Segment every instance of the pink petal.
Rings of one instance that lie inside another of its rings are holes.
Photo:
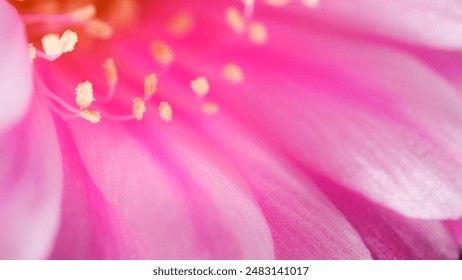
[[[462,143],[460,128],[462,124],[461,101],[456,90],[436,73],[423,64],[404,53],[348,40],[338,37],[323,36],[307,32],[301,40],[298,30],[288,30],[275,24],[269,29],[274,39],[267,48],[251,49],[222,54],[215,64],[206,65],[188,61],[189,72],[200,73],[213,77],[224,63],[231,60],[237,61],[246,72],[246,84],[237,90],[233,87],[215,86],[214,95],[221,104],[225,104],[244,121],[268,138],[273,140],[297,160],[377,202],[410,217],[435,219],[456,218],[462,215],[460,204],[462,200],[461,153],[459,148]],[[285,56],[274,55],[275,51],[285,50]],[[211,83],[218,85],[222,83],[218,78]],[[207,59],[199,54],[196,58],[200,61]]]
[[[63,152],[64,168],[64,188],[60,230],[55,242],[55,246],[50,258],[55,259],[136,259],[143,257],[143,248],[138,248],[129,232],[129,228],[124,227],[117,214],[91,179],[82,163],[74,142],[65,124],[60,124],[60,138]]]
[[[189,79],[198,75],[207,75],[212,85],[211,98],[266,141],[276,150],[303,168],[314,170],[384,206],[410,217],[431,219],[456,218],[462,215],[459,205],[462,199],[460,169],[461,102],[455,89],[431,69],[409,55],[368,43],[352,41],[330,34],[323,36],[309,30],[322,27],[303,24],[304,19],[295,19],[290,29],[278,20],[263,18],[269,29],[269,44],[256,48],[242,40],[227,48],[234,35],[223,32],[221,14],[211,8],[209,17],[200,20],[208,30],[190,40],[171,43],[178,55],[176,63],[167,71],[173,82],[162,87],[157,97],[172,100],[177,120],[167,126],[150,113],[144,121],[121,128],[118,124],[104,123],[95,127],[78,120],[69,124],[89,175],[106,200],[109,209],[114,209],[114,218],[144,247],[151,258],[272,258],[271,231],[277,258],[288,258],[291,248],[297,257],[322,256],[323,244],[315,245],[304,235],[316,221],[305,219],[274,206],[278,201],[293,202],[288,208],[294,211],[316,211],[305,205],[312,201],[308,194],[314,193],[325,213],[339,222],[338,231],[347,228],[348,242],[339,256],[365,257],[364,249],[351,228],[310,184],[292,169],[281,170],[269,175],[257,168],[245,171],[238,159],[245,156],[230,151],[240,169],[236,171],[216,147],[206,145],[201,136],[185,119],[198,103],[186,90]],[[379,213],[367,215],[382,220],[389,217],[393,222],[380,224],[394,239],[389,243],[398,257],[451,258],[453,247],[438,224],[409,220],[377,207]],[[147,58],[151,38],[135,34],[111,45],[111,55],[119,54],[119,70],[129,81],[120,81],[118,97],[111,109],[122,109],[137,93],[131,84],[153,69],[155,63]],[[90,65],[108,55],[106,48],[101,48],[90,56],[73,58],[86,67],[72,78],[95,78],[97,88],[104,88],[104,79]],[[228,86],[219,75],[222,66],[229,61],[237,62],[246,72],[246,83],[240,87]],[[359,221],[352,221],[377,258],[390,257],[383,249],[387,241],[379,242],[381,236]],[[290,189],[294,188],[294,194],[275,196],[279,189],[251,170],[265,175]],[[444,241],[444,246],[439,249],[430,241],[418,233],[434,226],[435,230],[429,235]],[[298,233],[291,239],[276,233],[280,230],[288,230],[284,225]],[[264,149],[252,160],[259,163],[266,153],[274,155]],[[309,244],[316,253],[310,255],[299,244]],[[320,240],[323,229],[310,232]],[[264,192],[256,182],[266,185],[271,192]],[[308,188],[300,190],[298,180],[307,184]],[[64,67],[68,70],[78,65],[75,61]],[[406,227],[405,233],[397,232],[398,225]],[[420,247],[413,248],[416,241],[426,243]],[[247,225],[236,230],[236,222]],[[294,187],[282,179],[291,178]],[[289,15],[274,18],[291,20]],[[340,235],[332,235],[337,244]],[[256,202],[247,187],[255,193]],[[205,126],[205,131],[217,129]],[[258,203],[266,219],[261,215]]]
[[[320,0],[318,6],[310,12],[311,15],[324,21],[336,24],[342,28],[359,30],[375,35],[380,35],[406,42],[440,48],[458,50],[462,49],[462,5],[460,1],[456,0],[443,0],[439,1],[427,0],[404,0],[400,1],[360,0],[349,0],[345,1],[329,0]]]
[[[246,188],[246,183],[231,170],[224,159],[217,155],[217,151],[203,143],[192,131],[177,122],[166,124],[151,115],[145,121],[138,124],[128,123],[129,129],[124,129],[119,123],[105,122],[96,126],[88,124],[81,119],[69,124],[84,164],[92,180],[119,216],[121,224],[130,230],[133,237],[146,252],[148,258],[160,259],[200,259],[273,258],[272,240],[265,220]]]
[[[51,249],[59,223],[62,176],[61,158],[56,134],[53,122],[49,113],[40,102],[36,100],[26,118],[22,122],[9,132],[0,134],[0,153],[2,157],[0,165],[0,259],[34,259],[47,257]]]
[[[0,23],[0,60],[3,66],[0,69],[0,132],[15,124],[24,115],[29,104],[32,92],[32,73],[27,48],[24,28],[20,19],[14,8],[13,9],[7,1],[0,1],[0,8],[2,16]]]
[[[455,240],[459,245],[461,248],[462,246],[462,219],[460,219],[456,221],[448,221],[447,220],[446,225],[453,236]]]
[[[204,129],[214,142],[220,146],[234,162],[248,182],[263,211],[271,230],[274,242],[276,258],[281,259],[368,259],[372,257],[356,232],[345,219],[310,181],[285,158],[267,146],[268,140],[259,139],[252,133],[237,125],[226,117],[224,112],[220,112],[220,116],[211,117],[206,116],[198,120],[204,124]]]
[[[169,69],[169,75],[176,81],[160,91],[166,98],[176,99],[181,110],[188,111],[194,102],[192,95],[176,93],[193,77],[199,74],[209,77],[213,91],[211,95],[218,103],[229,109],[248,125],[263,135],[304,165],[320,172],[379,203],[409,217],[435,219],[457,218],[462,216],[462,209],[459,205],[462,200],[461,152],[462,102],[456,89],[430,68],[406,53],[365,42],[350,40],[332,34],[318,26],[303,25],[304,21],[296,18],[291,29],[273,19],[288,19],[288,15],[281,13],[267,19],[269,42],[263,47],[257,47],[237,39],[232,32],[223,33],[222,20],[210,15],[196,30],[210,26],[207,32],[196,32],[190,38],[173,45],[177,53],[186,55],[178,58],[175,65]],[[143,58],[143,45],[149,45],[149,41],[138,38],[118,45],[116,51],[133,50],[130,56],[121,57],[127,75],[140,76],[150,71],[153,63]],[[219,75],[224,64],[231,61],[238,63],[246,74],[246,83],[240,87],[228,86]],[[232,48],[227,47],[230,40],[236,40]]]
[[[361,236],[375,259],[457,259],[459,251],[458,247],[451,237],[446,229],[440,222],[434,221],[429,221],[406,218],[380,206],[323,178],[318,176],[316,181],[322,188],[333,202],[345,215],[348,220],[355,228]]]

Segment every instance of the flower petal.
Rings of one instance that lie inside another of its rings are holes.
[[[406,218],[370,201],[359,195],[339,186],[325,178],[321,176],[317,176],[315,181],[331,199],[338,209],[342,211],[361,236],[375,259],[457,259],[459,249],[457,245],[451,237],[445,227],[440,222],[434,221],[429,221]]]
[[[461,248],[462,248],[462,219],[460,219],[456,221],[448,221],[447,220],[446,225],[452,234],[454,238]]]
[[[246,84],[237,91],[234,87],[219,87],[213,92],[218,101],[228,107],[244,121],[270,139],[274,140],[300,162],[365,195],[376,202],[391,208],[409,217],[434,219],[457,218],[462,215],[461,163],[462,155],[459,148],[461,144],[462,102],[454,88],[424,64],[404,53],[359,42],[307,32],[302,39],[299,35],[299,30],[289,30],[272,25],[271,31],[274,38],[286,38],[283,42],[274,39],[267,48],[255,50],[251,49],[224,54],[214,63],[207,65],[190,62],[184,67],[196,66],[190,71],[216,77],[216,70],[228,60],[237,61],[246,71]],[[212,84],[220,84],[218,77]],[[199,56],[200,61],[207,59]]]
[[[342,28],[349,28],[368,32],[369,34],[380,35],[406,42],[440,48],[458,50],[462,50],[462,6],[460,1],[454,0],[443,0],[439,1],[425,0],[413,0],[391,1],[351,0],[342,1],[332,0],[320,0],[318,6],[310,12],[310,14],[324,21],[337,24]]]
[[[26,118],[11,131],[0,134],[0,153],[2,157],[0,164],[0,229],[0,259],[34,259],[47,257],[51,249],[59,223],[62,179],[62,166],[58,142],[53,122],[49,113],[38,100],[36,100]]]
[[[249,183],[264,213],[271,230],[274,242],[276,258],[281,259],[368,259],[372,257],[357,233],[321,192],[298,170],[290,164],[288,160],[269,148],[266,141],[259,139],[226,117],[224,112],[220,112],[220,116],[211,117],[206,116],[198,121],[202,122],[204,131],[221,147],[234,162]],[[232,146],[228,141],[232,138]]]
[[[63,151],[64,174],[63,200],[60,231],[56,239],[51,259],[137,259],[143,257],[143,249],[136,246],[128,227],[124,227],[117,214],[91,179],[82,163],[74,142],[66,124],[59,124],[61,146]]]
[[[31,97],[32,91],[32,69],[29,60],[24,28],[20,19],[16,11],[10,5],[7,1],[0,1],[0,8],[2,16],[0,23],[0,60],[3,66],[0,69],[0,132],[15,124],[25,113],[28,107]]]
[[[149,112],[139,124],[129,124],[127,130],[123,129],[120,124],[103,123],[96,125],[91,125],[79,120],[69,124],[84,164],[90,176],[104,196],[117,212],[122,223],[131,230],[133,237],[145,250],[148,258],[161,259],[198,259],[273,258],[272,240],[266,223],[260,211],[246,189],[244,182],[226,167],[226,161],[216,156],[217,153],[203,143],[188,129],[176,123],[165,124],[157,116]]]
[[[268,18],[269,41],[262,47],[257,47],[223,32],[216,17],[211,16],[197,30],[211,26],[207,33],[201,32],[201,36],[187,39],[187,48],[178,43],[174,46],[179,57],[168,73],[179,83],[199,74],[209,77],[212,90],[210,94],[218,103],[231,111],[243,122],[274,142],[299,162],[366,196],[374,201],[409,217],[432,219],[459,218],[462,214],[461,164],[462,126],[462,102],[455,88],[425,64],[405,52],[329,33],[324,30],[312,30],[302,25],[295,25],[290,29],[283,23]],[[223,66],[230,61],[237,63],[245,71],[245,83],[239,87],[227,85],[219,75]],[[158,89],[171,99],[178,98],[181,110],[191,110],[192,98],[185,94],[179,97],[175,94],[181,86],[174,88],[172,84],[168,88]],[[131,75],[141,75],[147,72],[152,64],[135,51],[130,59],[138,61],[135,67],[127,68]],[[128,43],[119,48],[138,49],[134,44]],[[230,49],[228,42],[232,40],[236,42]]]

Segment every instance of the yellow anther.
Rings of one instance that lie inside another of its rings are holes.
[[[174,35],[177,36],[183,36],[187,34],[191,31],[194,24],[194,18],[191,12],[187,11],[181,11],[172,17],[169,22],[168,27],[168,31]]]
[[[210,102],[209,102],[202,104],[202,110],[205,114],[212,115],[218,113],[219,109],[218,105],[214,103]]]
[[[91,19],[87,21],[85,25],[85,29],[88,35],[99,39],[109,39],[113,34],[113,28],[107,23],[99,19]]]
[[[166,121],[167,122],[171,121],[172,119],[173,110],[172,109],[168,102],[162,101],[159,106],[159,114],[162,120]]]
[[[30,62],[31,62],[35,59],[37,55],[36,54],[36,49],[33,45],[33,44],[30,43],[28,46],[29,56]]]
[[[152,45],[152,53],[157,62],[158,62],[163,65],[167,65],[171,63],[172,62],[174,58],[174,54],[170,47],[165,43],[161,41],[154,41]]]
[[[76,44],[78,40],[78,37],[76,33],[72,31],[68,30],[67,30],[61,35],[60,40],[60,42],[62,46],[62,52],[65,53],[73,51]]]
[[[92,83],[88,81],[84,81],[86,82],[79,83],[75,89],[76,99],[75,99],[78,106],[82,109],[88,108],[92,103],[95,99],[94,98],[93,92]]]
[[[107,58],[103,64],[103,70],[104,70],[107,81],[110,86],[113,86],[117,84],[118,80],[117,70],[115,64],[114,59],[110,58]]]
[[[133,115],[137,120],[141,120],[142,119],[144,114],[146,111],[145,102],[140,98],[137,97],[133,99]]]
[[[191,81],[190,84],[191,87],[194,93],[199,96],[202,97],[204,96],[209,92],[210,88],[208,81],[205,77],[198,77],[198,78]]]
[[[317,7],[320,1],[321,0],[302,0],[302,3],[306,6],[310,8],[314,8]]]
[[[148,99],[152,97],[156,92],[157,88],[157,76],[154,74],[149,74],[151,75],[147,75],[144,80],[144,93],[146,98]]]
[[[92,18],[96,13],[96,8],[93,4],[89,4],[85,6],[73,11],[71,14],[72,21],[73,20],[77,22],[84,22]]]
[[[254,22],[250,24],[249,29],[249,34],[250,40],[254,43],[258,44],[262,44],[266,43],[268,35],[267,34],[267,30],[265,25],[261,23],[257,22]]]
[[[244,79],[244,75],[241,69],[238,65],[230,63],[230,64],[225,65],[223,69],[223,76],[229,81],[233,83],[241,83]]]
[[[56,34],[48,34],[41,38],[42,45],[45,53],[45,54],[49,56],[58,56],[62,54],[63,52],[62,45],[59,36]]]
[[[244,32],[245,28],[245,20],[243,16],[236,7],[228,7],[226,10],[226,18],[227,22],[232,29],[237,33],[240,34]]]
[[[79,116],[84,119],[90,122],[91,123],[99,123],[101,120],[101,115],[99,111],[92,110],[86,109],[84,109],[79,112]]]

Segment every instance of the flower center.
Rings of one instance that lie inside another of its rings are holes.
[[[97,45],[100,40],[107,40],[112,38],[115,33],[136,23],[140,9],[140,3],[134,0],[9,0],[18,10],[26,26],[30,44],[29,51],[32,64],[37,57],[51,62],[57,59],[62,55],[73,51],[78,42],[89,41]],[[154,102],[154,97],[158,89],[158,80],[163,78],[154,73],[146,73],[144,80],[144,92],[132,100],[132,112],[127,115],[114,115],[104,111],[104,105],[116,95],[118,81],[117,58],[108,57],[101,66],[105,74],[108,91],[104,94],[94,94],[93,85],[89,80],[78,83],[75,89],[75,102],[73,106],[64,99],[46,89],[44,94],[50,102],[50,108],[65,120],[80,117],[92,123],[99,123],[102,118],[115,121],[141,120],[147,109],[147,102]],[[235,0],[237,5],[224,8],[223,13],[227,25],[239,36],[246,35],[249,41],[258,45],[266,44],[270,35],[265,24],[253,20],[255,0]],[[189,87],[201,102],[200,110],[205,114],[212,115],[218,112],[219,108],[217,104],[207,101],[213,86],[203,74],[199,73],[196,77],[191,77]],[[165,24],[168,31],[172,38],[188,36],[195,24],[195,15],[190,11],[180,8]],[[176,62],[176,53],[169,43],[163,40],[154,40],[151,45],[152,58],[160,67],[164,67],[163,76],[168,74],[168,66]],[[230,62],[222,66],[221,71],[223,78],[231,84],[242,84],[245,80],[245,73],[237,63]],[[168,122],[172,120],[173,110],[171,105],[165,100],[157,100],[157,107],[160,119]],[[288,4],[289,0],[265,0],[266,4],[276,8]],[[301,2],[308,6],[315,6],[319,0],[305,0]]]
[[[114,30],[128,27],[138,15],[139,7],[137,0],[114,0],[110,1],[96,0],[9,0],[16,8],[21,15],[26,24],[29,37],[32,41],[43,36],[43,33],[57,32],[61,31],[65,28],[72,27],[77,30],[80,35],[84,33],[90,37],[104,39],[110,38]]]

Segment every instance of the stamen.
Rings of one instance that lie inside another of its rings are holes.
[[[215,103],[209,102],[202,104],[202,110],[205,114],[209,115],[213,115],[219,112],[219,106]]]
[[[253,43],[258,44],[263,44],[267,42],[268,35],[267,34],[267,30],[265,25],[259,22],[254,22],[250,24],[249,29],[249,33],[250,39]]]
[[[152,53],[157,62],[163,65],[167,65],[171,63],[173,61],[174,57],[173,51],[171,49],[167,44],[161,41],[154,41],[152,45]]]
[[[70,13],[71,19],[77,22],[84,22],[92,18],[96,13],[96,8],[93,4],[89,4],[85,6],[74,11]]]
[[[25,23],[30,25],[35,24],[45,24],[49,22],[53,22],[53,24],[58,24],[64,26],[66,25],[79,24],[83,23],[92,18],[96,14],[96,9],[94,5],[90,4],[83,7],[77,9],[69,13],[61,14],[45,14],[43,13],[37,14],[21,15],[22,19]],[[56,3],[47,2],[40,5],[48,4],[53,6],[50,6],[51,13],[59,9],[56,5]]]
[[[150,99],[156,92],[157,88],[157,76],[154,74],[150,74],[145,77],[144,84],[144,91],[145,97],[146,99]]]
[[[196,79],[191,81],[190,84],[191,87],[194,93],[200,97],[202,97],[206,95],[209,91],[210,87],[209,86],[208,80],[204,77],[200,77]]]
[[[241,83],[244,79],[244,75],[241,69],[238,65],[230,63],[230,64],[225,65],[223,69],[223,76],[229,81],[236,84]]]
[[[74,50],[75,45],[78,41],[78,37],[76,33],[67,29],[60,37],[56,34],[48,34],[42,37],[42,46],[45,54],[38,51],[35,52],[38,56],[46,59],[52,61],[54,60],[63,54]]]
[[[162,120],[167,121],[165,122],[170,122],[172,119],[173,110],[172,109],[168,102],[162,101],[159,106],[159,114]]]
[[[37,56],[37,51],[35,47],[30,43],[28,46],[29,56],[30,62],[33,62],[34,58],[35,60]]]
[[[101,111],[101,115],[106,119],[108,119],[114,121],[124,122],[127,121],[131,121],[135,119],[135,117],[133,114],[127,115],[115,115],[105,112]]]
[[[76,43],[77,43],[78,39],[78,37],[76,33],[72,31],[68,30],[67,30],[61,35],[60,40],[60,42],[62,46],[62,52],[65,53],[73,51]]]
[[[79,113],[79,109],[77,109],[72,106],[65,101],[61,98],[48,91],[44,91],[44,94],[49,98],[55,102],[60,105],[65,109],[70,112],[75,113]]]
[[[90,19],[85,25],[85,29],[88,35],[94,37],[94,38],[103,39],[105,40],[110,38],[113,34],[113,30],[111,26],[107,23],[99,19]]]
[[[192,30],[194,23],[194,18],[191,12],[187,11],[181,11],[172,17],[169,22],[168,27],[169,32],[173,35],[178,36],[183,36],[187,34]]]
[[[114,86],[117,84],[118,80],[117,70],[115,64],[114,59],[112,58],[107,58],[103,64],[103,67],[107,81],[110,86]]]
[[[138,121],[142,119],[144,114],[146,111],[145,102],[140,98],[137,97],[133,99],[133,115]]]
[[[86,82],[79,83],[75,89],[76,99],[75,99],[77,104],[80,108],[81,110],[90,107],[93,102],[95,99],[94,98],[92,84],[88,81],[84,81]]]
[[[245,20],[237,8],[233,7],[228,7],[226,10],[226,18],[227,22],[229,25],[236,33],[241,34],[245,31]]]
[[[320,1],[321,0],[302,0],[302,3],[309,8],[314,8],[318,6]]]
[[[94,124],[99,123],[101,120],[101,115],[99,111],[84,109],[79,112],[79,116],[84,119]]]
[[[44,59],[48,61],[53,61],[60,57],[62,55],[58,55],[50,56],[39,50],[36,50],[36,56],[40,58]]]
[[[49,56],[60,56],[63,52],[62,45],[59,36],[56,34],[48,34],[43,37],[42,38],[42,45],[46,55]]]
[[[49,101],[49,105],[52,111],[52,112],[61,117],[62,120],[65,121],[72,119],[78,118],[79,117],[78,113],[72,113],[68,111],[57,106],[57,104],[56,104],[51,101]]]

